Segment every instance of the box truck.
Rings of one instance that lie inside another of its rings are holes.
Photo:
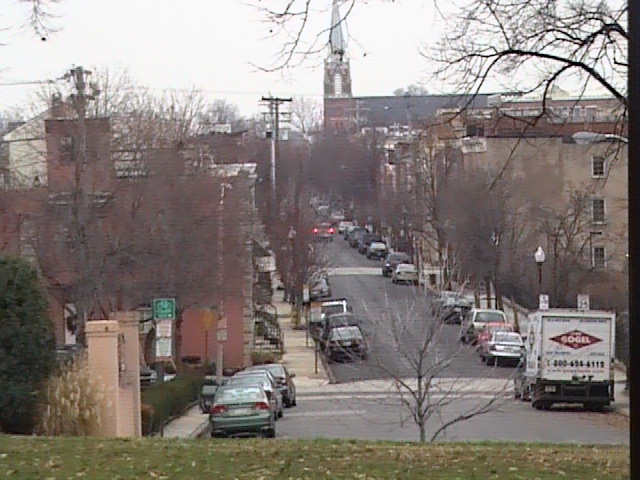
[[[549,409],[553,403],[580,403],[588,410],[600,411],[614,400],[615,313],[606,311],[563,309],[550,309],[531,312],[529,319],[525,355],[518,369],[515,380],[515,397],[526,401],[530,400],[535,408],[540,410]]]

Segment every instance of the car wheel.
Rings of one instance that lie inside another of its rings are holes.
[[[276,432],[275,425],[267,430],[265,434],[265,438],[276,438]]]
[[[283,410],[282,409],[278,411],[278,415],[277,415],[279,419],[282,419],[284,414]]]

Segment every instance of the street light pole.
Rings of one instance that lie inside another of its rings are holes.
[[[540,296],[542,293],[542,266],[545,260],[546,256],[544,251],[540,245],[534,253],[534,258],[538,266],[538,284],[539,288],[538,292]]]

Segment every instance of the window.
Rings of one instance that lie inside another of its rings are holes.
[[[600,198],[592,198],[592,221],[595,223],[605,223],[605,200]]]
[[[72,163],[75,158],[75,142],[73,136],[69,135],[64,135],[60,140],[60,163]]]
[[[592,250],[592,267],[595,269],[606,269],[606,248],[603,246],[594,246]]]
[[[606,168],[606,161],[604,156],[598,155],[592,155],[592,177],[604,177]]]

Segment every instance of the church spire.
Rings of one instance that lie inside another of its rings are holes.
[[[349,62],[346,55],[346,43],[342,28],[344,21],[340,15],[339,5],[342,0],[333,0],[330,30],[328,47],[329,47],[328,57],[325,61],[324,97],[352,97],[350,71]]]
[[[331,22],[329,44],[330,55],[337,59],[342,60],[346,52],[346,45],[342,30],[342,20],[340,17],[339,4],[339,0],[333,0]]]

